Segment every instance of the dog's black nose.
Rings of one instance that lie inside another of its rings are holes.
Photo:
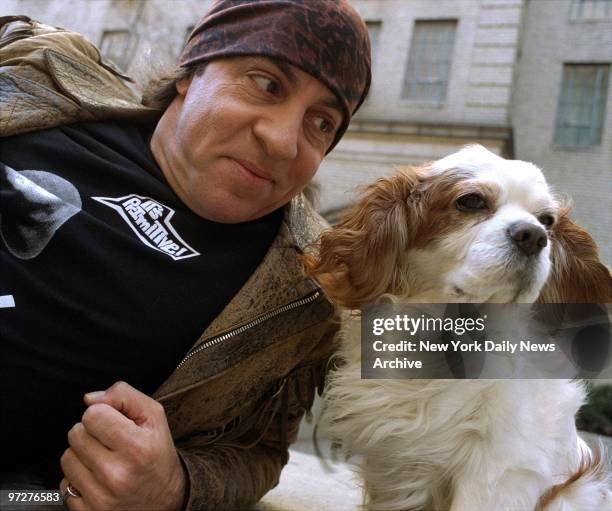
[[[510,225],[508,229],[508,233],[512,240],[523,253],[529,256],[538,254],[547,244],[547,235],[543,228],[533,224],[523,221],[519,221]]]

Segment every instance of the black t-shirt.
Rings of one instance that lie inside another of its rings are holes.
[[[115,121],[78,124],[0,139],[0,346],[1,382],[0,439],[4,470],[54,471],[59,478],[59,457],[67,446],[66,433],[84,412],[83,393],[103,389],[120,379],[150,395],[169,376],[191,346],[253,273],[276,235],[282,218],[282,209],[256,221],[231,225],[202,220],[183,205],[167,184],[149,149],[146,129]]]

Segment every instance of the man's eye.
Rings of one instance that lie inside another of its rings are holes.
[[[264,76],[258,75],[253,77],[254,82],[255,81],[259,88],[268,93],[274,95],[278,94],[280,89],[280,85],[274,80]]]
[[[321,132],[326,133],[332,133],[334,129],[334,127],[333,123],[328,120],[327,118],[319,116],[317,116],[314,121],[316,126]]]

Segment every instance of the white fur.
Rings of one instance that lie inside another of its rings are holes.
[[[531,163],[515,160],[505,160],[478,145],[471,145],[431,165],[433,173],[453,172],[454,168],[474,175],[466,183],[489,183],[498,186],[501,192],[493,206],[494,213],[488,221],[473,225],[461,225],[442,242],[425,249],[408,251],[408,265],[419,280],[426,285],[421,289],[415,289],[411,298],[416,301],[456,301],[478,303],[491,302],[534,302],[550,271],[550,244],[544,248],[535,262],[530,261],[528,267],[523,259],[515,257],[515,247],[510,243],[506,233],[508,226],[517,221],[524,221],[536,225],[540,225],[535,215],[542,210],[556,210],[557,204],[540,170]],[[455,287],[461,288],[464,294],[458,295],[454,291]],[[446,268],[442,275],[439,268]]]
[[[554,485],[564,482],[590,451],[577,435],[573,418],[586,397],[581,382],[563,380],[361,380],[361,354],[359,332],[355,321],[345,326],[339,354],[345,365],[331,374],[326,394],[326,420],[331,436],[341,441],[344,450],[359,460],[359,472],[363,478],[367,510],[533,511],[542,495]],[[530,163],[504,160],[480,146],[470,146],[433,164],[432,171],[441,173],[458,169],[470,171],[476,180],[496,183],[501,189],[492,217],[476,225],[460,226],[444,241],[420,250],[409,250],[407,255],[411,281],[415,283],[410,295],[392,298],[414,302],[531,302],[536,299],[550,272],[550,243],[536,258],[515,258],[506,233],[507,226],[518,219],[537,224],[536,211],[557,207],[540,170]],[[580,479],[542,511],[610,511],[612,498],[605,481],[587,476]]]

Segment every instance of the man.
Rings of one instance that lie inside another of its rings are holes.
[[[301,418],[322,384],[335,330],[332,307],[314,282],[303,278],[299,252],[315,240],[323,225],[300,193],[315,173],[323,156],[337,143],[367,93],[370,81],[369,41],[365,24],[345,0],[223,0],[216,2],[191,35],[179,62],[185,70],[173,83],[172,94],[163,114],[141,105],[118,75],[82,37],[19,17],[0,18],[0,138],[0,274],[2,361],[3,488],[51,488],[59,482],[68,509],[240,509],[251,505],[276,484]]]

